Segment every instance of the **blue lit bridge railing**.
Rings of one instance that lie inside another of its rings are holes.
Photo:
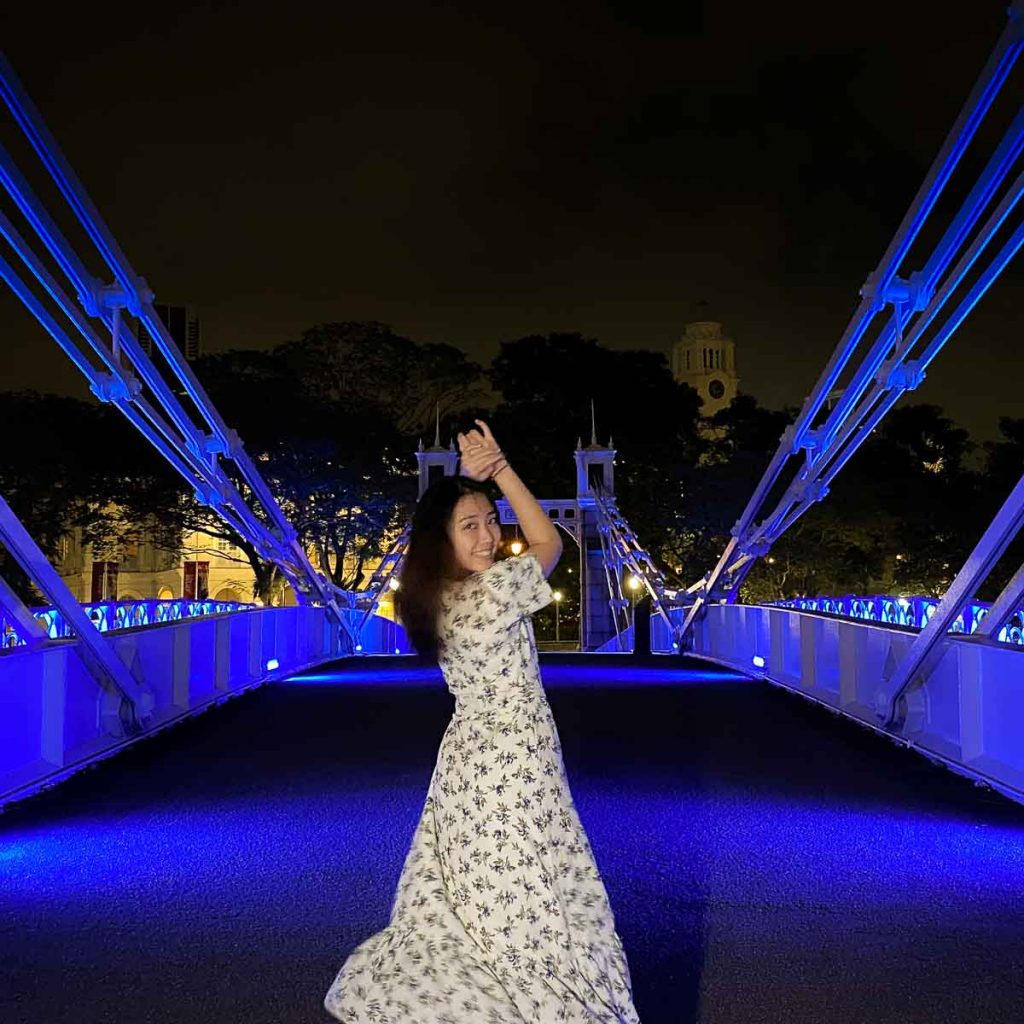
[[[176,622],[203,617],[256,610],[262,606],[253,603],[182,599],[168,600],[140,599],[127,601],[107,601],[82,604],[82,608],[99,632],[103,633]],[[358,608],[347,610],[353,630],[360,639],[356,652],[368,655],[412,653],[403,627],[392,621]],[[31,608],[34,619],[44,629],[48,640],[73,639],[76,634],[57,607]],[[13,622],[0,614],[0,634],[3,650],[25,646],[28,641],[18,633]]]
[[[919,596],[910,598],[887,595],[865,596],[850,595],[839,597],[822,596],[797,598],[767,603],[774,607],[781,607],[918,629],[925,627],[940,604],[939,599]],[[990,602],[971,602],[961,609],[950,625],[948,632],[969,635],[975,633],[991,607]],[[1024,609],[1018,609],[996,634],[995,639],[999,642],[1024,646]]]
[[[182,599],[170,600],[140,599],[127,601],[106,601],[82,604],[82,608],[99,632],[126,629],[211,615],[254,609],[256,604],[211,600],[198,600]],[[31,608],[32,615],[45,631],[49,639],[69,639],[76,635],[59,608],[51,607]],[[0,634],[5,649],[23,645],[27,642],[18,632],[13,622],[0,614]]]
[[[925,596],[908,597],[885,595],[866,596],[848,595],[839,597],[831,596],[804,597],[763,603],[762,607],[786,609],[919,631],[926,626],[939,605],[939,599]],[[988,602],[972,602],[961,610],[948,630],[951,635],[974,635],[992,605]],[[998,644],[1024,648],[1024,609],[1019,609],[992,639]],[[651,653],[667,654],[678,653],[673,633],[661,619],[651,618]],[[679,606],[666,608],[668,615],[677,625],[682,623],[686,608]],[[623,634],[623,644],[627,650],[632,644],[633,634],[631,625]]]
[[[15,642],[0,651],[0,807],[52,785],[134,741],[264,683],[285,678],[351,654],[344,632],[324,606],[266,607],[211,601],[128,601],[89,605],[83,610],[103,619],[96,623],[113,656],[140,686],[141,730],[133,732],[124,727],[124,708],[118,691],[111,685],[99,685],[84,659],[73,656],[82,639],[61,633],[61,619],[48,608],[33,622],[51,634],[41,639],[15,637]],[[404,654],[410,651],[405,631],[390,619],[372,614],[362,629],[363,654]],[[364,609],[345,609],[350,629],[364,617]],[[10,623],[3,623],[5,644],[10,642]]]

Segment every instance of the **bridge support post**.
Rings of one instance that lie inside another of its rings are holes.
[[[633,654],[637,657],[644,657],[651,654],[651,601],[649,596],[645,595],[635,606],[633,618]]]
[[[596,428],[592,426],[591,442],[585,448],[578,443],[575,453],[578,507],[580,511],[579,538],[581,553],[581,651],[597,650],[618,634],[615,614],[610,603],[618,596],[610,591],[605,548],[600,532],[600,520],[596,499],[597,493],[614,496],[614,466],[615,450],[610,443],[604,447],[596,441]]]

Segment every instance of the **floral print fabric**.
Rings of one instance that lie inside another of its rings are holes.
[[[325,998],[325,1007],[338,1021],[354,1024],[637,1024],[628,969],[605,889],[568,787],[557,730],[541,683],[530,616],[554,597],[537,558],[529,554],[499,562],[445,589],[439,621],[440,666],[457,706],[443,737],[423,809],[394,895],[389,926],[362,942],[345,961]]]

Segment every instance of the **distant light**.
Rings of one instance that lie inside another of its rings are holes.
[[[361,644],[356,644],[355,649],[357,652],[362,651],[363,648]]]
[[[764,657],[758,655],[754,655],[752,661],[754,666],[760,668],[764,668],[766,663]]]
[[[673,642],[673,645],[672,645],[674,649],[678,649],[680,647],[679,646],[678,642]]]
[[[394,653],[396,654],[400,654],[402,652],[401,651],[399,647],[395,647],[394,649]]]
[[[395,577],[391,577],[389,581],[389,587],[393,590],[399,589],[400,581]]]
[[[523,550],[523,543],[518,540],[514,540],[510,545],[510,549],[512,554],[516,556],[520,555]]]
[[[553,593],[553,597],[556,602],[563,600],[563,594],[561,590],[555,590]]]
[[[630,589],[634,590],[638,589],[640,585],[640,581],[638,577],[633,575],[628,576],[627,585]]]
[[[273,671],[279,668],[279,663],[278,659],[269,659],[266,663],[266,671]]]

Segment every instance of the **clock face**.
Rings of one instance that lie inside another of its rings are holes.
[[[717,400],[722,398],[725,393],[725,386],[721,380],[715,378],[710,381],[708,385],[708,393],[711,398]]]

